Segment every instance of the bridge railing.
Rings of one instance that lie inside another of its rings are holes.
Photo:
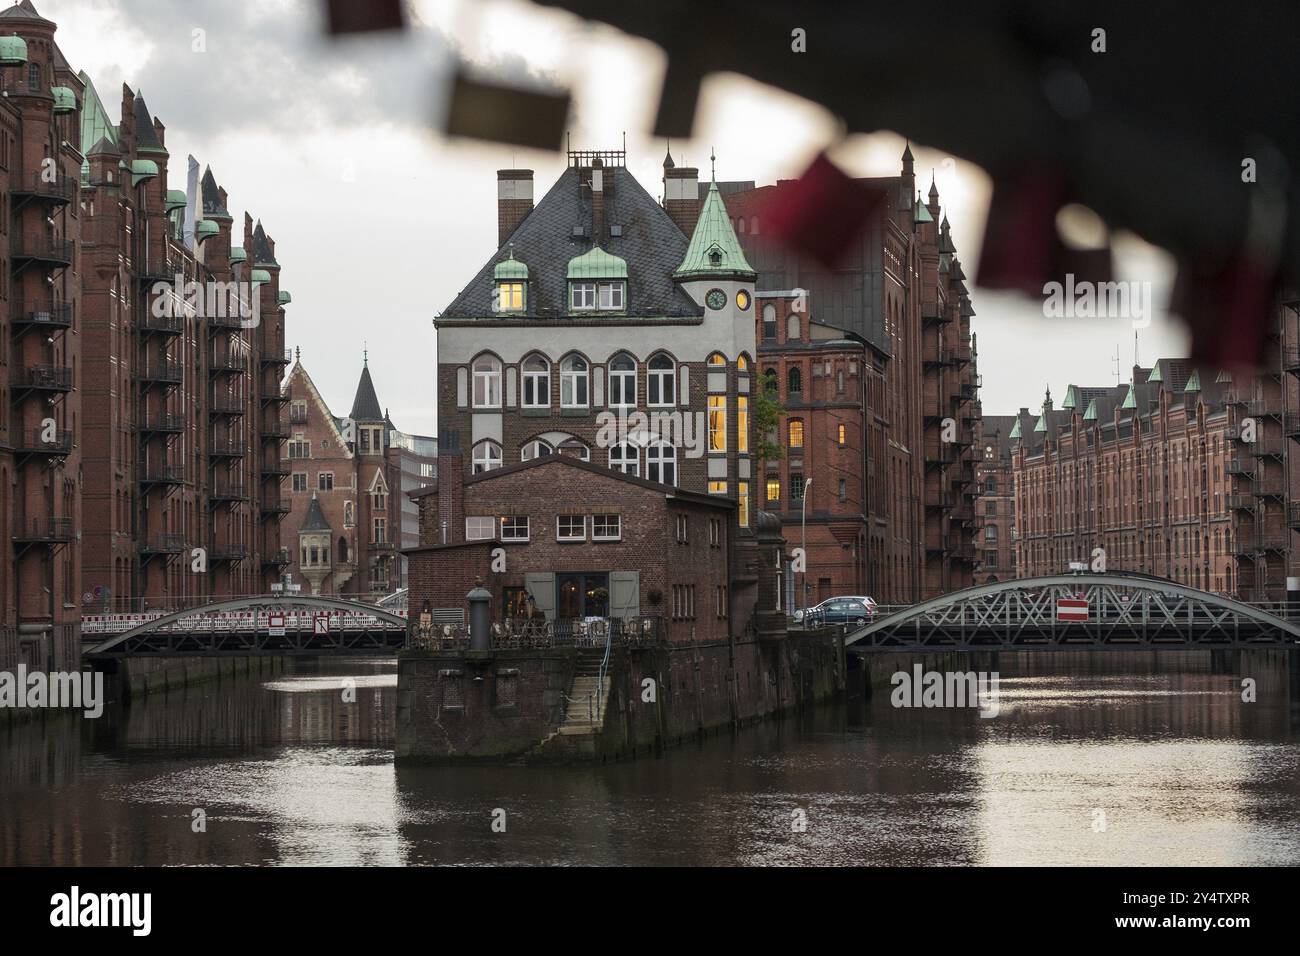
[[[658,616],[597,619],[510,619],[494,622],[490,630],[490,645],[492,649],[524,649],[535,648],[624,646],[629,647],[652,646],[663,643],[665,632],[662,618]],[[424,630],[414,628],[409,641],[409,647],[424,650],[447,650],[467,648],[471,644],[468,623],[433,624]]]
[[[297,609],[265,609],[242,611],[209,612],[185,617],[165,625],[160,629],[193,633],[237,633],[269,630],[271,613],[283,613],[285,630],[313,630],[317,618],[322,615],[328,620],[330,632],[393,626],[360,609],[356,611]],[[85,637],[109,636],[131,630],[166,616],[168,612],[160,610],[133,614],[83,615],[81,632]],[[395,615],[406,617],[406,610],[392,610]]]

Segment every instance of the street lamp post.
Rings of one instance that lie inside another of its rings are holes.
[[[806,509],[809,490],[814,480],[809,478],[804,483],[801,501],[801,554],[804,568],[800,600],[800,608],[806,611],[807,577],[806,528]]]

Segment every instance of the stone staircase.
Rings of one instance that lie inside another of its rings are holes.
[[[573,682],[569,690],[564,721],[557,732],[561,735],[568,736],[593,735],[600,732],[610,695],[610,681],[607,673],[601,696],[596,697],[601,662],[604,656],[604,647],[582,650],[576,662]]]

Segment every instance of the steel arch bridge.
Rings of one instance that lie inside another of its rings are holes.
[[[363,655],[395,652],[405,645],[407,619],[402,614],[372,605],[335,598],[299,596],[283,597],[270,595],[214,602],[158,617],[117,633],[83,652],[88,659],[152,656]]]
[[[1268,647],[1300,646],[1300,621],[1287,620],[1253,606],[1163,579],[1143,575],[1074,573],[989,583],[954,592],[888,614],[846,633],[845,644],[856,654],[898,650],[1109,649]]]

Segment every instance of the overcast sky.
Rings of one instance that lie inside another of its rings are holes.
[[[185,154],[211,165],[238,225],[245,209],[276,239],[282,287],[292,293],[286,336],[336,415],[348,413],[366,347],[380,401],[404,431],[435,434],[435,338],[431,322],[496,249],[496,168],[534,168],[538,200],[563,169],[564,155],[441,139],[444,84],[458,58],[521,82],[542,78],[573,89],[572,141],[575,148],[618,148],[626,131],[629,166],[652,195],[659,196],[664,143],[648,137],[666,58],[656,46],[521,0],[416,0],[413,28],[402,34],[332,42],[322,37],[319,0],[33,0],[41,14],[58,23],[57,41],[75,69],[86,69],[115,119],[123,81],[138,89],[166,127],[173,188],[184,188]],[[795,177],[821,148],[855,175],[897,175],[904,140],[888,132],[836,141],[836,122],[820,107],[735,75],[721,73],[707,80],[693,140],[672,143],[674,159],[707,170],[710,149],[716,149],[718,178],[766,182]],[[1048,383],[1058,404],[1067,383],[1114,384],[1116,348],[1125,381],[1134,357],[1134,331],[1129,320],[1044,319],[1041,303],[975,288],[973,294],[984,412],[1001,415],[1039,402]],[[967,275],[974,278],[990,185],[982,170],[915,143],[916,170],[925,192],[932,168]],[[1167,256],[1133,239],[1119,238],[1119,278],[1153,282],[1157,307],[1166,301],[1172,270]],[[1141,362],[1187,353],[1184,327],[1159,311],[1138,342]]]

